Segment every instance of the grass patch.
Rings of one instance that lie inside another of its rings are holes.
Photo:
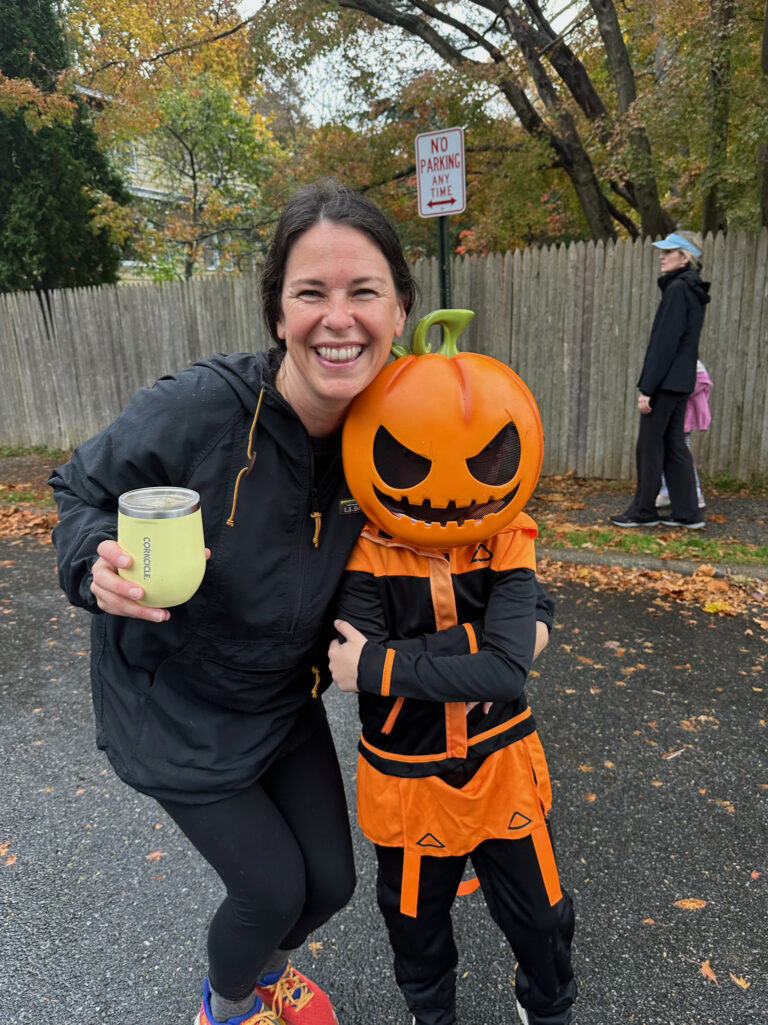
[[[768,566],[768,546],[755,546],[725,539],[708,538],[700,531],[655,530],[651,528],[652,532],[618,530],[586,527],[565,532],[556,531],[545,524],[540,524],[539,538],[542,545],[549,547],[582,548],[619,551],[628,554],[642,554],[668,559],[691,559],[706,562],[755,563]]]
[[[51,492],[46,489],[46,491],[30,491],[0,490],[0,505],[33,505],[36,507],[55,506],[55,501]]]
[[[709,477],[702,478],[702,488],[706,492],[707,488],[714,489],[719,495],[737,495],[754,498],[768,498],[768,478],[758,477],[748,481],[735,477],[725,472]]]
[[[38,456],[60,462],[69,458],[70,451],[42,446],[16,447],[0,446],[0,458],[13,457]]]

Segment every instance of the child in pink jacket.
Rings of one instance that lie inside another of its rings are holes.
[[[696,383],[687,403],[684,422],[685,441],[689,448],[691,444],[690,435],[693,430],[707,430],[711,421],[711,416],[708,399],[713,384],[704,365],[699,359],[697,363]],[[668,506],[670,502],[666,481],[662,475],[661,488],[656,500],[656,507]],[[701,488],[698,474],[695,469],[698,503],[699,508],[704,508],[706,504]]]

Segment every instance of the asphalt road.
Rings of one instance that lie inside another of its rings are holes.
[[[767,632],[746,616],[714,618],[694,609],[660,607],[650,595],[601,594],[570,583],[557,589],[558,627],[529,687],[555,784],[554,824],[562,878],[574,898],[578,919],[574,957],[580,993],[574,1025],[764,1025],[768,1020],[768,788]],[[217,880],[154,803],[120,784],[95,746],[88,682],[88,616],[70,608],[58,589],[50,546],[0,539],[0,742],[3,752],[0,797],[0,1023],[13,1025],[192,1025],[199,1002],[206,923],[221,896]],[[374,901],[373,859],[366,840],[356,835],[359,886],[351,903],[313,938],[313,947],[296,960],[333,994],[343,1025],[406,1025],[408,1020],[393,980],[388,946]],[[461,1025],[511,1025],[515,1020],[511,990],[512,960],[478,893],[456,901],[455,924],[460,952],[459,1009]],[[356,731],[354,700],[334,693],[327,698],[346,779],[352,792]],[[691,898],[699,907],[678,906]]]

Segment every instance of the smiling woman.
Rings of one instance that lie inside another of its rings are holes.
[[[267,353],[214,356],[140,391],[111,427],[83,444],[50,478],[60,511],[55,534],[61,584],[73,603],[93,612],[93,685],[99,742],[122,780],[156,799],[221,877],[227,893],[208,930],[209,970],[197,1025],[231,1022],[252,1025],[336,1025],[329,996],[293,968],[289,954],[349,900],[355,880],[344,789],[320,694],[330,683],[327,662],[333,596],[364,520],[351,498],[342,470],[339,429],[351,402],[385,364],[393,339],[401,334],[416,291],[393,227],[370,201],[332,180],[307,187],[289,201],[280,219],[262,276],[263,313],[277,346]],[[210,562],[197,594],[172,610],[142,606],[143,589],[117,573],[142,554],[123,550],[116,542],[119,495],[149,485],[183,487],[198,492]]]
[[[277,376],[277,389],[293,406],[311,435],[327,435],[339,427],[350,401],[370,383],[388,359],[394,337],[401,336],[406,315],[405,302],[397,293],[393,277],[383,253],[363,232],[349,226],[320,221],[296,241],[287,261],[276,330],[287,351]]]

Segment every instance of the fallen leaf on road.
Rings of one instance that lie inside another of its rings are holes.
[[[725,808],[728,813],[731,814],[735,813],[735,808],[732,802],[728,800],[724,799],[715,799],[715,803]]]
[[[705,960],[701,966],[701,974],[707,981],[711,981],[718,985],[717,979],[709,961],[710,960]]]
[[[153,862],[161,860],[162,858],[166,856],[166,852],[159,850],[157,850],[150,853],[146,856],[147,860]]]
[[[745,990],[749,988],[750,984],[746,979],[742,977],[738,977],[731,972],[728,973],[731,979],[736,985]]]
[[[309,949],[315,959],[319,954],[319,953],[323,948],[323,943],[319,941],[312,941],[308,943]]]
[[[674,905],[686,910],[695,910],[706,906],[707,901],[699,898],[684,898],[674,902]]]

